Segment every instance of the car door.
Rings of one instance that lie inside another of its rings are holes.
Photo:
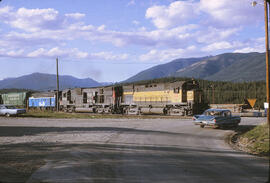
[[[227,124],[229,125],[233,125],[235,122],[233,117],[232,116],[231,111],[227,111],[226,110],[225,115],[227,119]]]
[[[0,115],[4,115],[5,113],[5,106],[1,105],[0,106]]]
[[[227,113],[230,111],[221,111],[220,114],[221,112],[219,119],[221,127],[222,126],[226,126],[230,124],[231,123],[230,114],[231,113]]]

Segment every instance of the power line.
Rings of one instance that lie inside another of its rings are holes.
[[[104,61],[90,61],[78,60],[74,61],[70,60],[64,60],[60,61],[63,63],[67,62],[74,63],[81,63],[98,64],[104,64],[121,65],[150,65],[161,64],[165,64],[161,62],[150,62],[146,63],[136,62],[114,62],[106,61],[108,62]],[[9,62],[22,62],[20,59],[16,59],[12,60],[8,60],[8,63]],[[52,62],[55,60],[39,60],[37,61],[44,62]],[[23,62],[28,62],[35,61],[35,60],[30,59],[28,60],[24,60]],[[7,60],[5,60],[3,61],[7,61]],[[0,61],[1,63],[1,59]]]

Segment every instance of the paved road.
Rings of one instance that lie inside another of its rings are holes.
[[[45,163],[30,176],[27,181],[28,183],[41,182],[164,182],[168,183],[173,182],[195,183],[200,182],[214,183],[253,182],[266,182],[269,168],[268,160],[249,155],[239,151],[233,150],[225,141],[225,136],[231,133],[231,130],[222,130],[207,128],[202,129],[192,124],[191,120],[187,119],[102,119],[84,120],[40,119],[0,118],[0,145],[24,144],[27,149],[27,144],[43,144],[39,150],[48,152],[44,159]],[[260,123],[266,119],[263,118],[242,118],[242,124],[247,125]]]

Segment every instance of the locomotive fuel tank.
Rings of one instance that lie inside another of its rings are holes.
[[[153,108],[147,107],[149,108],[145,107],[144,108],[140,108],[142,109],[140,110],[142,114],[164,114],[164,108]]]

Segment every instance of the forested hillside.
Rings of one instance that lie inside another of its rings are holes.
[[[214,56],[203,57],[199,58],[183,58],[177,59],[165,64],[161,64],[145,70],[139,73],[124,81],[125,82],[132,82],[142,80],[155,79],[165,77],[185,77],[208,80],[215,81],[231,81],[235,82],[254,81],[259,81],[265,79],[265,53],[259,53],[253,52],[251,53],[226,53]]]

